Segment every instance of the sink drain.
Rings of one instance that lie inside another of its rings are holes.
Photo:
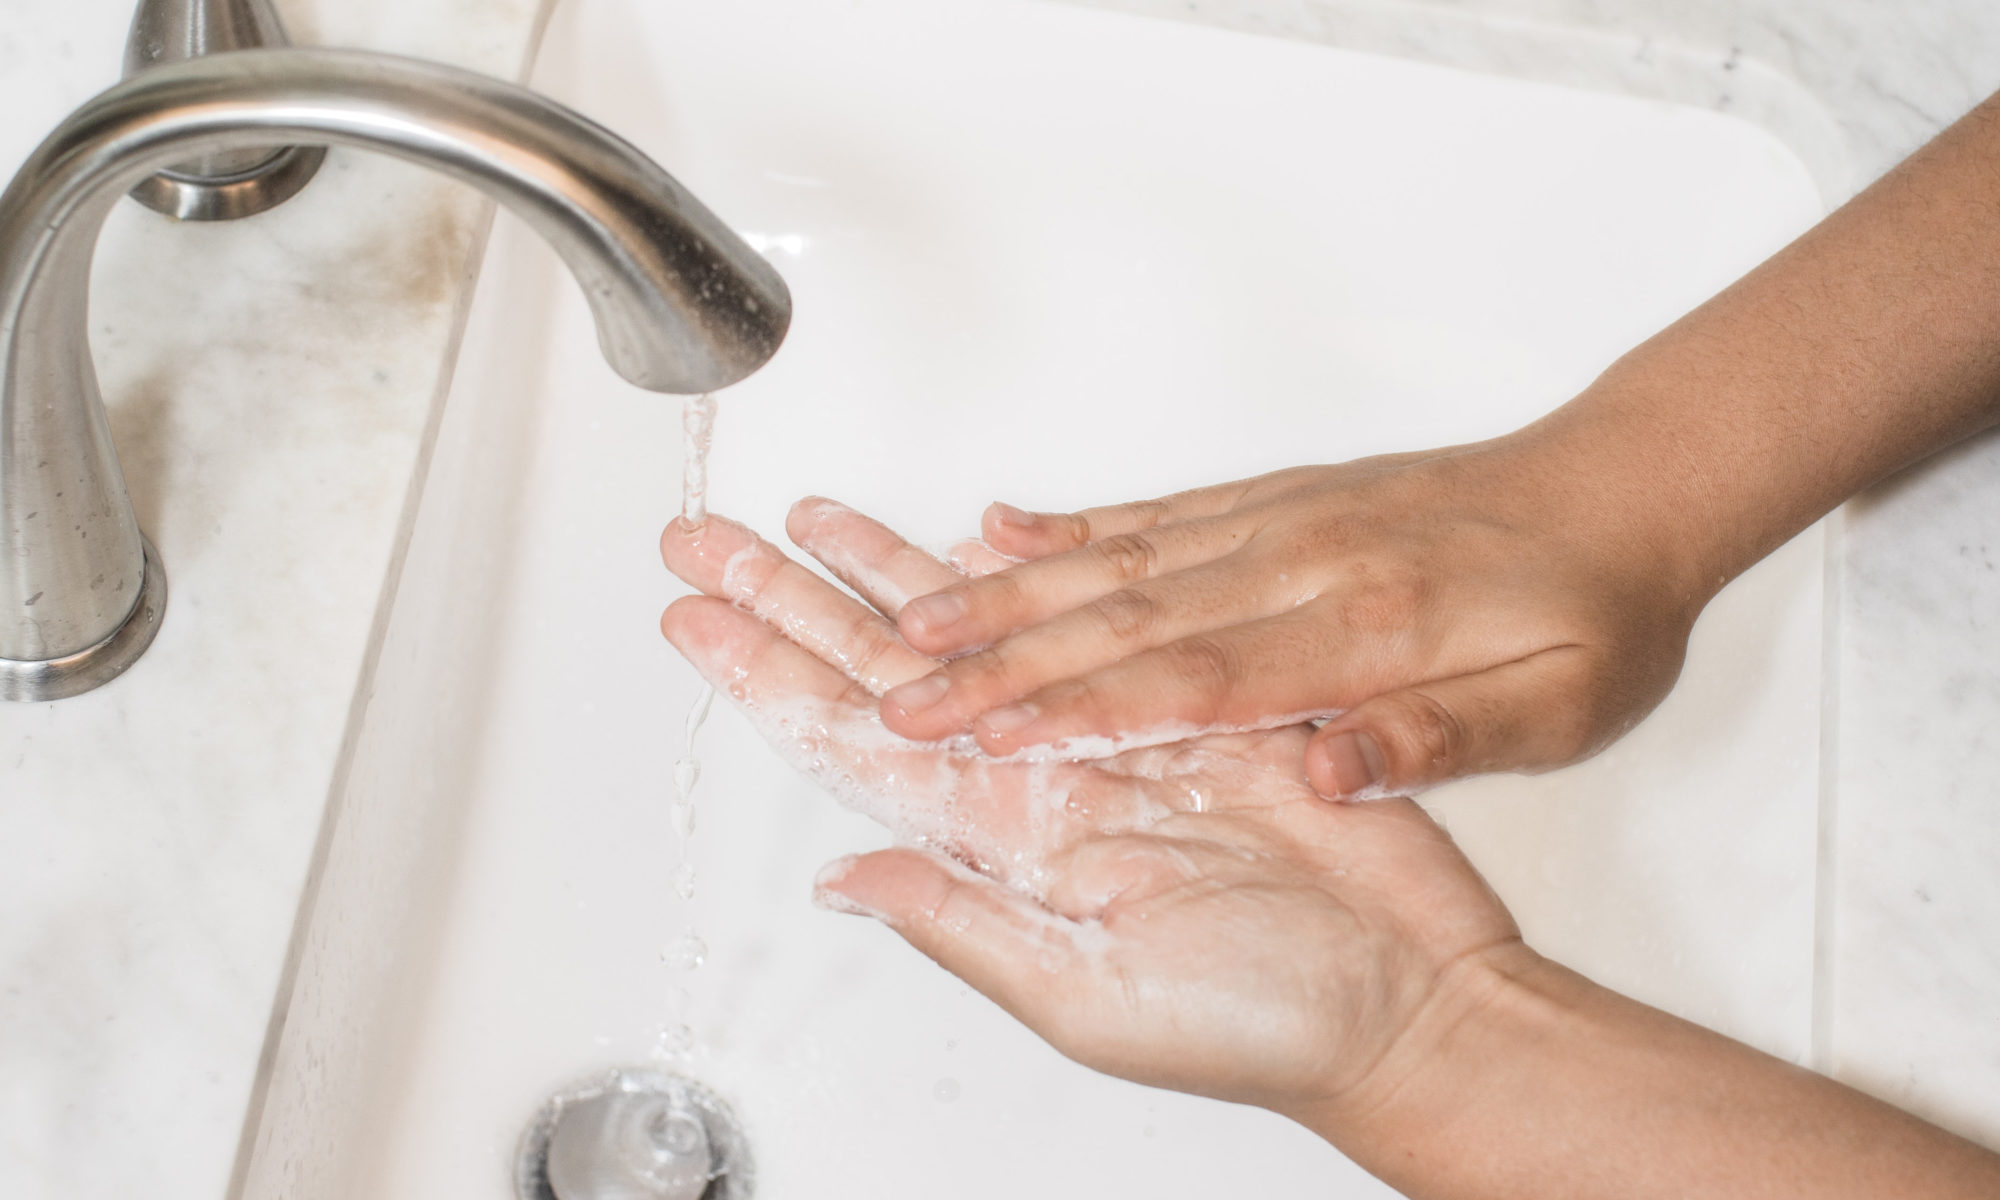
[[[621,1070],[555,1095],[546,1103],[523,1136],[515,1172],[520,1200],[750,1200],[754,1189],[754,1169],[740,1125],[726,1105],[704,1086],[686,1078],[655,1071]]]

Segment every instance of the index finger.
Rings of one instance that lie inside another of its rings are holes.
[[[793,540],[889,619],[912,598],[950,586],[963,578],[962,573],[917,547],[880,522],[834,500],[809,495],[796,503],[787,515],[787,533]]]
[[[911,601],[897,615],[897,626],[907,644],[933,656],[951,655],[994,643],[1005,636],[1123,588],[1219,558],[1240,546],[1248,535],[1224,523],[1205,521],[1170,525],[1111,536],[1071,551],[1022,563],[985,576],[959,582]]]
[[[708,594],[747,609],[795,642],[877,694],[930,672],[936,663],[906,647],[885,618],[788,557],[743,525],[713,514],[698,531],[674,522],[661,536],[663,560],[680,578]]]

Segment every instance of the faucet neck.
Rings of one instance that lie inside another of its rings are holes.
[[[143,578],[143,547],[114,455],[87,344],[88,280],[99,229],[121,194],[164,166],[193,157],[293,142],[374,149],[427,166],[486,191],[544,236],[568,264],[593,308],[604,356],[625,379],[648,390],[696,395],[747,377],[775,352],[789,326],[790,297],[780,276],[676,181],[617,135],[526,89],[445,66],[360,52],[288,48],[243,52],[160,66],[113,88],[74,113],[35,152],[0,199],[0,685],[102,646],[134,614]]]

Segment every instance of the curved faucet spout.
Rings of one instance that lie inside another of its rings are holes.
[[[593,309],[603,354],[624,379],[649,390],[696,395],[742,380],[774,355],[790,324],[790,295],[778,274],[668,174],[615,134],[524,88],[440,65],[359,52],[287,49],[239,52],[159,67],[112,88],[69,117],[29,159],[0,200],[0,699],[52,699],[97,687],[137,659],[152,634],[132,625],[158,619],[143,594],[158,573],[137,527],[114,454],[87,343],[88,280],[99,229],[118,197],[171,162],[285,143],[370,148],[436,169],[492,194],[548,240],[571,268]]]

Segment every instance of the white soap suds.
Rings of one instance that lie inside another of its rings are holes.
[[[1029,895],[1043,898],[1049,883],[1047,859],[1082,833],[1144,828],[1176,811],[1136,780],[1123,780],[1060,761],[1009,761],[990,758],[965,736],[934,743],[913,742],[885,728],[875,710],[808,700],[743,704],[739,706],[783,758],[845,805],[888,829],[904,845],[939,852]]]
[[[865,595],[891,612],[898,610],[916,595],[891,576],[861,560],[842,539],[817,537],[818,530],[830,519],[849,516],[864,520],[856,511],[836,501],[821,498],[805,502],[794,509],[806,519],[807,532],[801,540],[822,563]]]
[[[731,554],[724,564],[719,583],[720,597],[747,611],[752,611],[758,584],[750,578],[750,567],[760,556],[760,543],[753,540]]]
[[[1003,761],[1037,762],[1042,761],[1078,762],[1095,761],[1119,757],[1140,749],[1177,744],[1207,737],[1256,733],[1332,719],[1345,710],[1317,710],[1278,716],[1250,724],[1200,726],[1186,722],[1165,722],[1140,730],[1121,732],[1111,735],[1078,735],[1039,745],[1025,747],[1004,757]]]

